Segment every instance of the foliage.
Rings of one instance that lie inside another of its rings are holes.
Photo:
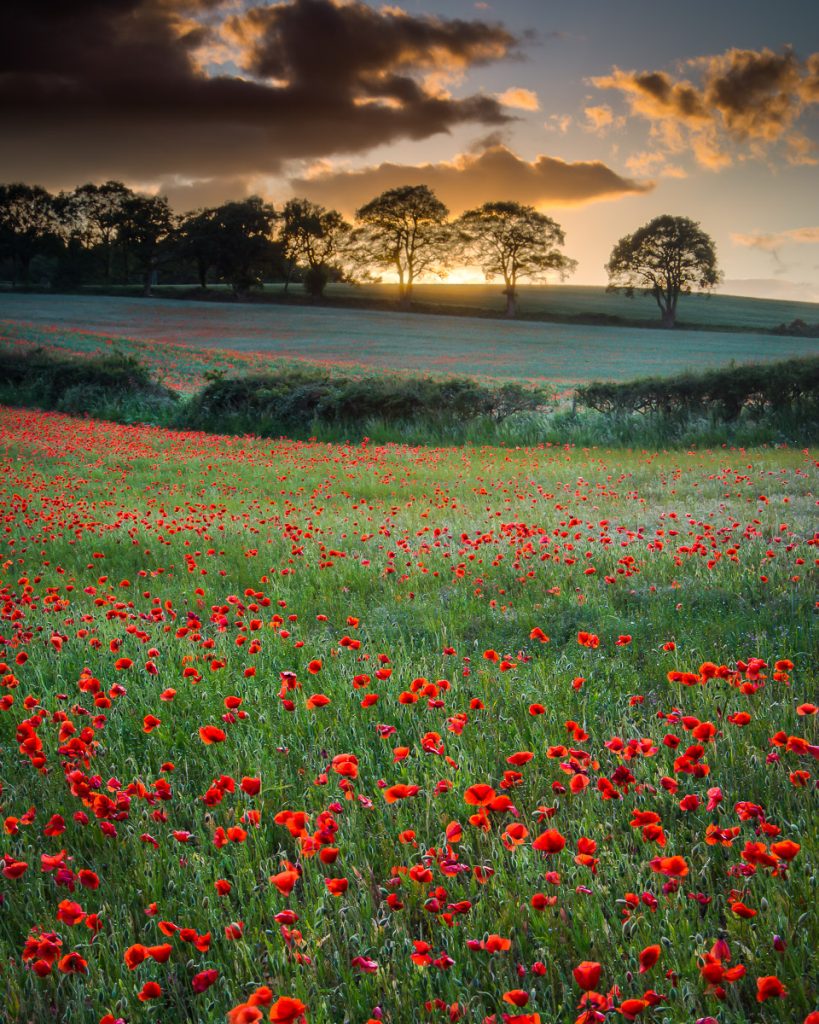
[[[305,268],[304,275],[305,290],[314,297],[321,297],[331,278],[341,279],[345,276],[343,268],[352,227],[337,210],[329,210],[304,198],[295,198],[288,201],[282,209],[279,240],[286,269],[285,286],[286,291],[295,268],[300,265]]]
[[[118,220],[117,237],[126,255],[134,260],[142,278],[144,295],[150,295],[153,275],[158,265],[164,243],[170,239],[173,226],[172,216],[167,200],[160,196],[131,195],[122,202]]]
[[[361,224],[354,237],[359,264],[396,272],[399,280],[399,298],[405,304],[409,304],[416,279],[424,273],[444,277],[453,258],[452,232],[447,223],[448,209],[426,185],[411,186],[407,185],[385,191],[359,209],[355,216]]]
[[[58,207],[53,196],[41,187],[17,183],[0,186],[0,260],[9,261],[13,283],[28,284],[33,259],[39,254],[50,254],[58,250],[60,224]]]
[[[132,356],[115,353],[105,356],[88,359],[57,355],[44,349],[34,349],[24,355],[0,347],[0,401],[15,405],[28,405],[74,413],[104,416],[107,412],[113,419],[131,421],[134,407],[151,408],[151,416],[163,412],[165,420],[178,399],[175,392],[157,382],[146,367]]]
[[[451,379],[390,375],[354,377],[328,373],[317,368],[293,366],[273,374],[214,380],[192,399],[184,414],[184,424],[189,427],[227,432],[251,431],[257,434],[271,436],[295,432],[303,436],[323,427],[338,427],[348,430],[365,432],[369,423],[376,419],[395,428],[403,424],[423,424],[427,429],[462,423],[482,417],[498,422],[516,413],[536,409],[546,404],[549,396],[545,389],[535,389],[512,383],[495,386],[484,385],[468,379]]]
[[[759,365],[752,364],[662,378],[645,378],[622,383],[596,382],[578,387],[577,396],[581,404],[603,413],[620,415],[634,413],[661,415],[666,417],[700,415],[728,422],[736,420],[744,408],[754,417],[759,418],[769,411],[778,412],[786,410],[819,417],[819,357],[807,357]]]
[[[506,316],[515,317],[518,295],[517,285],[520,280],[541,281],[551,272],[558,272],[563,280],[578,265],[559,251],[558,247],[565,243],[564,233],[555,221],[531,207],[515,202],[486,202],[482,207],[464,212],[455,225],[463,244],[463,255],[466,262],[479,264],[488,281],[500,276],[505,283]]]
[[[664,215],[653,219],[633,234],[623,238],[615,245],[606,268],[612,289],[622,288],[629,296],[638,288],[654,298],[660,310],[664,327],[674,327],[679,296],[690,294],[693,289],[707,290],[715,286],[721,278],[714,243],[698,224],[687,218]]]
[[[251,288],[261,286],[265,272],[270,269],[275,260],[277,251],[272,238],[273,226],[276,216],[274,208],[256,195],[242,201],[224,203],[214,211],[214,229],[218,242],[216,257],[217,271],[221,278],[230,284],[237,298],[245,296]]]

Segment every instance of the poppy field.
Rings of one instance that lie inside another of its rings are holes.
[[[306,1024],[544,1024],[637,1021],[641,1024],[817,1023],[818,730],[816,661],[817,452],[785,448],[648,452],[547,445],[517,449],[272,441],[133,427],[1,407],[0,571],[0,1021],[87,1024],[202,1022]]]
[[[762,363],[817,353],[816,338],[767,335],[753,331],[677,330],[487,319],[472,317],[427,315],[349,308],[243,304],[73,295],[4,294],[0,298],[0,343],[22,349],[34,344],[82,353],[119,349],[164,372],[170,386],[193,391],[209,368],[239,374],[262,371],[273,361],[306,362],[330,368],[393,372],[400,371],[552,382],[563,387],[592,379],[619,380],[720,367],[733,361]],[[816,307],[805,303],[810,321],[817,320]]]

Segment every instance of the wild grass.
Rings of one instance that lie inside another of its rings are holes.
[[[801,1022],[817,1005],[811,966],[817,941],[816,743],[815,581],[816,454],[787,448],[664,452],[542,444],[524,449],[259,440],[123,426],[43,412],[0,409],[2,447],[0,767],[1,858],[29,866],[18,878],[0,876],[1,1020],[93,1024],[103,1019],[212,1024],[263,986],[304,1003],[309,1024],[575,1020],[583,1012],[573,970],[583,961],[598,962],[604,1019],[620,1020],[639,998],[637,1019],[646,1024]],[[35,972],[21,954],[37,929],[53,932],[85,961],[85,973]],[[747,973],[716,996],[701,970],[719,938]],[[775,870],[745,858],[750,843],[799,843],[793,862],[774,857]],[[305,811],[305,832],[339,854],[324,861],[276,815]],[[126,950],[169,943],[169,960],[125,967]],[[482,812],[464,794],[483,783],[511,801]],[[659,815],[665,847],[630,823],[637,811]],[[567,838],[564,851],[546,856],[531,844],[548,827]],[[656,856],[682,856],[688,873],[677,879],[651,869]],[[300,874],[289,897],[269,881],[288,861]],[[787,995],[757,1002],[758,978],[780,980]],[[419,786],[417,795],[387,803],[385,786]],[[637,954],[656,943],[660,960],[641,975]],[[725,845],[708,843],[710,825],[739,831]],[[344,754],[357,757],[357,778],[334,770]],[[219,846],[217,830],[237,826],[247,835]],[[440,966],[410,960],[426,941]],[[192,979],[215,970],[215,983],[197,995]],[[225,741],[203,744],[199,729],[222,728]],[[505,952],[480,948],[493,934],[511,943]],[[40,857],[62,852],[64,867],[46,871]],[[99,875],[99,889],[78,883],[80,869]],[[346,893],[331,895],[327,879],[347,879]],[[673,670],[693,673],[694,686],[668,679]],[[519,1010],[503,998],[515,990],[529,997]],[[258,795],[241,791],[243,777],[260,779]],[[509,838],[514,823],[529,831],[518,847]],[[614,778],[616,800],[603,800],[603,781]],[[534,754],[529,764],[509,764],[516,751]],[[599,636],[599,647],[580,645],[581,632]],[[43,834],[56,813],[66,830]],[[702,802],[684,811],[679,800],[692,793]],[[732,909],[740,901],[757,914],[745,919]],[[142,1003],[148,981],[161,993]]]

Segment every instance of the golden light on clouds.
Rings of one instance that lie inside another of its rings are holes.
[[[532,90],[520,87],[511,87],[500,93],[496,97],[500,103],[504,106],[527,111],[536,111],[540,109],[539,99],[536,93]]]

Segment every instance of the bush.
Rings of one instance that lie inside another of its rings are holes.
[[[137,410],[147,412],[150,418],[162,417],[166,420],[178,401],[178,395],[152,378],[148,369],[132,357],[116,353],[109,356],[88,359],[56,356],[41,348],[25,354],[0,348],[0,401],[13,405],[32,405],[42,408],[130,421],[137,418]]]
[[[578,388],[576,393],[579,404],[607,415],[647,414],[664,418],[702,416],[711,420],[732,423],[745,411],[756,420],[772,411],[799,410],[814,417],[819,410],[819,357],[806,357],[772,363],[731,366],[698,374],[688,373],[666,378],[646,378],[625,383],[595,382]]]
[[[391,426],[396,434],[407,424],[445,431],[483,418],[498,422],[513,414],[542,408],[551,398],[545,390],[513,385],[489,386],[467,379],[438,379],[384,374],[361,377],[335,376],[313,368],[284,368],[271,375],[213,380],[191,401],[184,414],[185,425],[191,428],[232,432],[250,430],[270,437],[283,433],[313,434],[319,426],[366,432],[366,425],[372,421]]]

